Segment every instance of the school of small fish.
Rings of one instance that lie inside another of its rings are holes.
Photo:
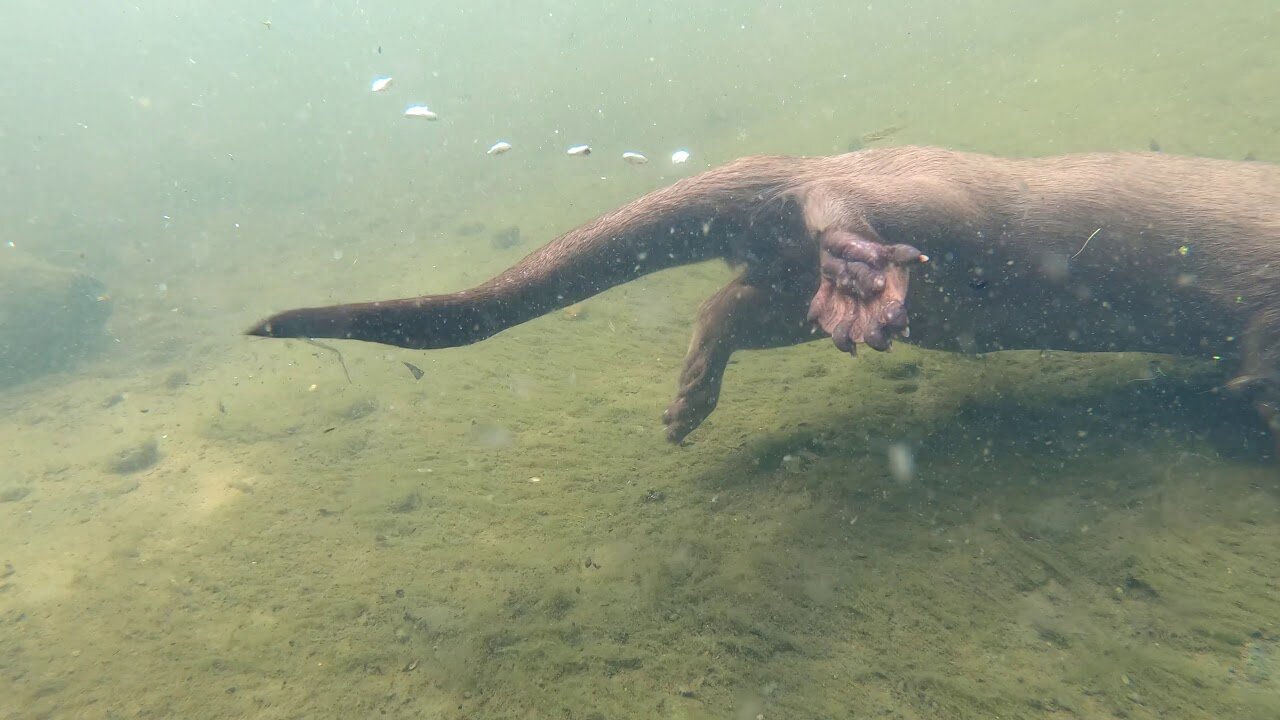
[[[438,113],[424,104],[414,104],[407,107],[402,114],[406,117],[435,121],[439,119]],[[373,93],[385,93],[393,86],[393,76],[381,76],[374,79],[369,87]],[[489,156],[497,156],[507,153],[513,149],[513,145],[508,141],[500,140],[491,145],[486,152]],[[624,161],[633,165],[641,165],[648,164],[649,160],[644,154],[634,151],[624,151],[621,156]],[[577,144],[569,147],[566,152],[569,156],[587,157],[593,152],[589,144]],[[691,155],[688,150],[680,149],[672,153],[670,159],[671,165],[682,165],[689,161]],[[378,51],[381,55],[381,46]]]

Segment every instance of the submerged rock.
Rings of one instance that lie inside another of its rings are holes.
[[[152,438],[136,446],[122,450],[108,463],[108,469],[115,474],[127,475],[148,469],[158,463],[160,456],[157,439]]]
[[[22,383],[49,373],[68,369],[98,351],[106,340],[105,323],[111,312],[111,303],[103,283],[84,273],[52,265],[11,248],[0,248],[0,387]]]
[[[491,244],[494,249],[503,250],[515,247],[523,242],[521,232],[518,226],[509,226],[495,232],[491,237]]]

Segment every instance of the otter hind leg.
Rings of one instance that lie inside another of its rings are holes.
[[[812,283],[798,277],[789,277],[777,282],[750,279],[744,274],[717,292],[700,306],[675,398],[663,416],[667,437],[672,442],[680,442],[713,412],[717,404],[724,372],[734,351],[744,349],[761,349],[791,346],[822,337],[822,331],[806,319]]]

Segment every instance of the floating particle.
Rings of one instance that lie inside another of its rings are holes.
[[[374,92],[383,92],[389,88],[393,81],[392,77],[386,76],[388,77],[379,77],[372,82],[371,89]]]
[[[901,484],[908,484],[915,478],[915,460],[914,455],[910,447],[904,443],[895,443],[888,448],[888,460],[890,472],[894,479]]]
[[[567,152],[568,154],[578,156],[588,156],[591,152],[591,146],[583,144],[585,145],[577,145],[569,148]]]
[[[492,155],[499,155],[507,152],[511,150],[513,146],[509,143],[504,141],[499,141],[491,146],[487,151],[487,154]]]
[[[678,150],[671,155],[671,160],[672,164],[680,165],[686,163],[690,157],[690,153],[685,150]]]
[[[433,121],[438,119],[438,115],[433,111],[424,105],[416,105],[408,107],[404,112],[405,117],[421,118],[426,120]]]
[[[648,162],[647,157],[640,153],[627,151],[622,154],[622,158],[627,162],[631,164],[644,164]]]

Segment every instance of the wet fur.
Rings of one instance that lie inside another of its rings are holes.
[[[910,243],[932,258],[913,273],[909,288],[911,342],[923,347],[968,352],[1032,348],[1083,351],[1141,351],[1221,357],[1241,367],[1238,387],[1253,393],[1264,418],[1273,422],[1280,395],[1274,378],[1280,338],[1280,168],[1271,164],[1182,157],[1158,153],[1097,153],[1033,159],[1012,159],[923,147],[899,147],[828,157],[756,157],[739,160],[646,195],[561,236],[486,283],[458,293],[381,302],[290,310],[269,318],[248,332],[261,336],[350,338],[414,348],[463,346],[656,270],[720,257],[743,268],[740,276],[701,306],[675,400],[665,415],[669,438],[680,441],[714,409],[727,359],[737,349],[786,346],[825,335],[806,315],[819,282],[818,237],[831,229],[864,234],[889,243]]]

